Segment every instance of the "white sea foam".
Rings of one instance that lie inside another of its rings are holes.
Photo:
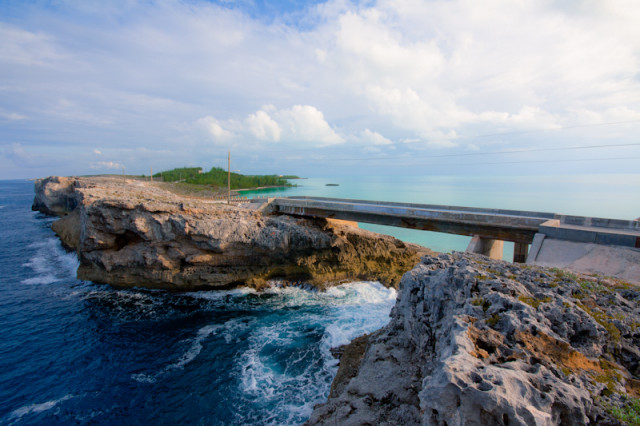
[[[242,331],[253,327],[256,322],[256,319],[252,319],[248,320],[244,319],[232,319],[234,320],[229,320],[224,323],[221,329],[221,335],[225,340],[227,344],[231,343],[240,339],[241,333]]]
[[[167,371],[184,368],[184,366],[191,362],[199,355],[202,350],[202,341],[222,327],[218,325],[209,325],[199,329],[196,336],[188,350],[174,363],[165,368],[165,371]]]
[[[137,373],[139,374],[132,374],[131,378],[136,381],[140,382],[141,383],[147,383],[152,384],[156,382],[157,378],[151,375],[147,375],[142,373]]]
[[[259,419],[262,424],[293,424],[303,422],[311,413],[314,405],[325,399],[337,369],[337,361],[331,354],[330,348],[345,344],[360,335],[376,330],[388,322],[390,311],[395,302],[396,292],[375,282],[359,282],[334,287],[325,292],[310,291],[295,287],[273,286],[264,293],[277,296],[266,301],[274,310],[284,307],[299,307],[291,317],[285,317],[277,323],[254,328],[248,339],[250,347],[241,355],[238,370],[240,389],[250,399],[270,407],[268,417]],[[305,350],[297,345],[310,325],[321,328],[323,334],[319,346],[310,343]],[[279,349],[290,352],[284,369],[280,358],[282,353]],[[240,423],[255,420],[250,418],[238,418]],[[318,305],[320,309],[304,309]],[[319,358],[322,362],[308,362]]]
[[[36,403],[24,406],[17,409],[10,413],[9,418],[12,419],[17,419],[21,418],[26,415],[33,413],[38,413],[50,410],[60,403],[75,397],[69,394],[58,399],[52,400],[47,401],[42,403]]]
[[[40,275],[32,278],[26,279],[21,281],[22,284],[27,284],[31,285],[36,284],[50,284],[52,283],[61,280],[52,274],[43,274],[45,275]]]
[[[39,273],[44,273],[49,271],[52,269],[48,258],[38,252],[39,253],[34,256],[27,262],[22,265],[31,268],[34,272]]]
[[[76,273],[79,263],[75,254],[67,252],[63,249],[58,240],[54,238],[48,238],[31,244],[27,247],[34,250],[33,256],[21,266],[31,269],[36,275],[21,281],[24,284],[48,284],[65,279],[75,278]]]
[[[212,300],[216,301],[225,299],[229,297],[233,298],[245,296],[249,294],[255,294],[256,290],[249,288],[243,287],[235,289],[231,290],[212,290],[191,292],[185,293],[191,297],[201,299]]]
[[[77,276],[77,272],[79,265],[80,267],[80,262],[77,256],[74,252],[61,252],[59,251],[57,252],[62,264],[66,269],[69,275],[74,278]]]
[[[154,383],[163,376],[175,370],[183,369],[188,364],[195,360],[201,352],[203,348],[202,343],[210,336],[218,333],[222,333],[222,337],[228,342],[237,337],[241,328],[248,327],[255,321],[243,321],[235,320],[230,320],[223,324],[217,325],[208,325],[200,328],[193,339],[189,342],[191,343],[188,349],[174,362],[165,367],[155,374],[148,374],[140,373],[131,375],[132,379],[142,383]]]

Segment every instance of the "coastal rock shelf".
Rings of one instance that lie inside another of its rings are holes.
[[[425,256],[421,263],[403,277],[390,323],[379,331],[355,340],[341,351],[340,366],[327,403],[316,407],[308,424],[355,425],[365,424],[484,425],[620,424],[632,418],[640,402],[640,293],[639,288],[617,280],[577,275],[561,270],[505,263],[477,255],[455,254],[435,257]]]
[[[75,178],[51,177],[36,181],[33,209],[63,217],[51,226],[67,247],[77,251],[81,263],[78,272],[78,278],[125,287],[137,286],[181,290],[203,288],[225,288],[239,285],[262,286],[269,280],[279,279],[290,282],[303,282],[318,286],[352,280],[377,280],[388,286],[397,286],[402,274],[413,267],[428,250],[416,245],[406,244],[392,237],[384,236],[333,221],[301,219],[288,216],[268,216],[242,205],[237,206],[200,198],[179,196],[163,188],[162,184],[114,177],[97,177]]]

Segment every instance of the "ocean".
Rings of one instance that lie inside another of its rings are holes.
[[[329,349],[386,324],[397,293],[374,282],[350,283],[319,292],[304,288],[279,286],[277,282],[261,294],[247,289],[175,293],[141,289],[122,290],[76,279],[77,258],[65,250],[49,227],[54,219],[30,210],[33,197],[33,181],[0,181],[0,390],[0,424],[230,424],[283,425],[304,423],[314,405],[325,400],[338,366]],[[640,216],[640,175],[609,175],[506,179],[437,177],[403,179],[365,177],[297,180],[298,187],[273,191],[268,195],[305,195],[522,209],[630,219]],[[364,228],[388,233],[441,251],[464,250],[469,238],[360,224]],[[266,195],[254,192],[247,196]]]
[[[533,176],[418,176],[404,177],[366,176],[304,179],[291,181],[299,187],[243,192],[247,197],[266,196],[307,196],[328,197],[473,207],[511,209],[630,220],[640,218],[640,174],[587,174],[581,175]],[[440,252],[465,251],[470,241],[470,237],[362,223],[361,228],[394,236],[404,241],[416,243]],[[513,259],[513,243],[504,242],[504,260]]]

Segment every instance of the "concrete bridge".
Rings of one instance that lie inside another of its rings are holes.
[[[541,212],[420,204],[312,197],[269,198],[269,207],[274,213],[287,214],[302,217],[314,217],[329,218],[470,236],[473,237],[466,251],[487,255],[493,258],[501,258],[504,241],[514,242],[514,262],[522,262],[544,264],[548,258],[553,263],[554,256],[574,261],[578,259],[588,263],[590,256],[600,253],[602,247],[614,247],[625,249],[629,261],[638,269],[637,274],[640,281],[640,221],[584,217]]]

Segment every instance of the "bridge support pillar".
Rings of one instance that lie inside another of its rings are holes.
[[[513,262],[516,263],[525,263],[527,259],[528,251],[528,244],[524,243],[516,243],[518,242],[514,243],[514,247]]]
[[[493,259],[502,259],[504,243],[504,241],[487,238],[476,235],[473,237],[466,250],[467,253],[475,253],[484,255],[489,257]]]

